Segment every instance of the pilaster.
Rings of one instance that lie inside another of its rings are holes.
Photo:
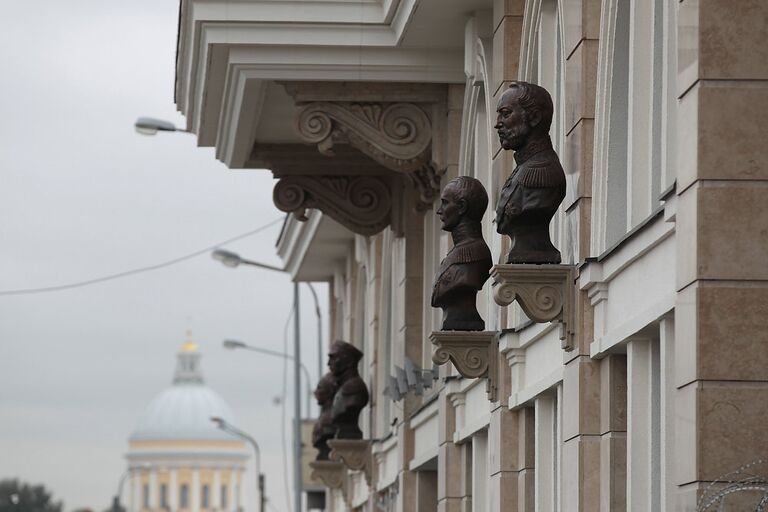
[[[678,62],[677,93],[679,97],[678,139],[677,284],[674,355],[676,395],[675,443],[672,449],[675,461],[676,509],[694,509],[699,497],[711,481],[757,459],[768,441],[765,419],[768,409],[768,356],[766,352],[765,305],[768,301],[768,272],[765,262],[765,234],[768,230],[768,209],[764,208],[768,184],[768,147],[765,143],[764,123],[754,124],[768,108],[768,52],[763,41],[768,17],[768,4],[758,0],[741,1],[737,9],[726,0],[681,1],[678,12]]]
[[[465,495],[462,489],[462,459],[464,447],[453,443],[453,433],[456,427],[456,411],[445,388],[440,393],[438,400],[438,459],[437,482],[437,512],[459,512],[461,508],[461,503]]]

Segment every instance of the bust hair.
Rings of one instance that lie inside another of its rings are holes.
[[[510,84],[507,93],[515,91],[516,97],[521,107],[526,112],[526,117],[530,117],[531,113],[538,112],[541,114],[541,122],[539,126],[548,133],[551,126],[553,115],[553,104],[552,99],[548,91],[544,88],[538,85],[522,81],[517,81]]]
[[[333,343],[329,352],[337,354],[341,356],[348,356],[357,364],[363,356],[363,353],[351,344],[342,340],[338,340]]]
[[[452,185],[456,191],[457,199],[462,199],[466,201],[467,207],[466,215],[471,221],[481,222],[487,208],[489,200],[486,190],[480,181],[472,177],[466,176],[460,176],[450,181],[446,186]]]

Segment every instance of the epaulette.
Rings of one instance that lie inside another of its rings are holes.
[[[456,246],[452,250],[450,256],[451,263],[460,264],[468,263],[485,259],[491,259],[491,254],[489,249],[483,240],[477,240],[468,244]]]
[[[519,171],[518,181],[523,185],[530,188],[550,188],[564,185],[565,181],[564,173],[557,168],[552,166],[536,167],[521,168]]]

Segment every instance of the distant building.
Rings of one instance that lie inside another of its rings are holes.
[[[166,511],[185,511],[194,512],[211,511],[232,512],[242,510],[244,505],[243,477],[248,454],[245,442],[217,428],[209,419],[215,415],[232,423],[233,414],[230,408],[219,395],[205,385],[200,367],[200,355],[194,342],[186,341],[179,353],[172,385],[160,393],[151,401],[130,437],[127,458],[130,471],[128,486],[127,512]]]

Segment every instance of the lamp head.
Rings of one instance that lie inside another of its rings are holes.
[[[243,342],[236,340],[235,340],[228,339],[223,341],[223,346],[224,348],[232,350],[232,349],[245,348],[248,346]]]
[[[139,117],[135,123],[135,128],[138,133],[149,136],[154,135],[159,131],[178,131],[174,124],[163,120],[147,117]]]
[[[233,268],[239,266],[242,262],[242,258],[237,254],[233,252],[220,249],[212,251],[212,258],[220,262],[226,266]]]

